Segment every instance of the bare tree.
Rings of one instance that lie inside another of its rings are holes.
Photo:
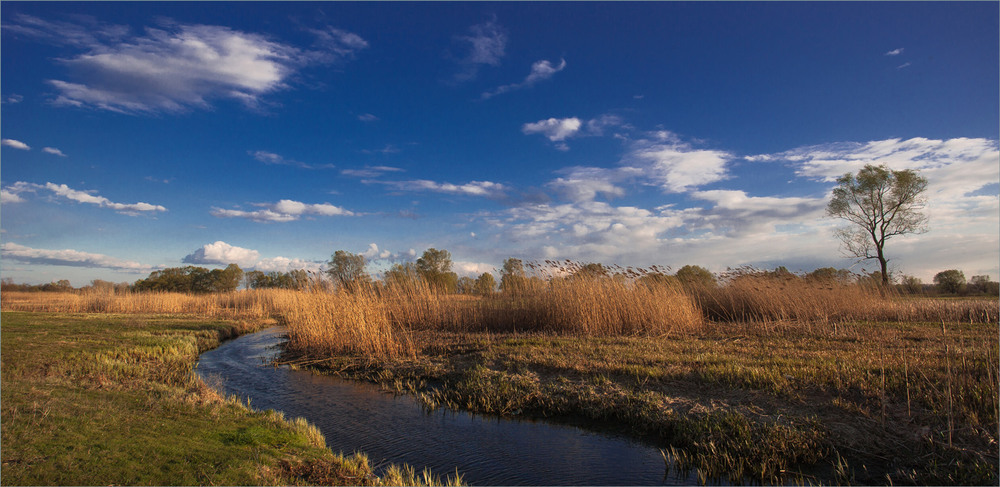
[[[853,224],[838,231],[837,235],[843,244],[847,254],[860,260],[877,259],[880,265],[882,284],[888,286],[889,276],[884,246],[892,236],[925,232],[926,218],[921,212],[924,202],[922,196],[927,186],[927,179],[920,176],[913,170],[893,171],[884,166],[865,165],[856,175],[848,173],[837,179],[838,186],[833,191],[833,197],[827,208],[827,213],[831,216],[846,220]]]

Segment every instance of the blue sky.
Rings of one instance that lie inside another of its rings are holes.
[[[918,171],[930,180],[926,209],[929,232],[892,239],[886,247],[894,271],[930,280],[937,271],[953,268],[1000,278],[999,8],[997,2],[551,3],[304,3],[5,2],[1,3],[2,276],[38,284],[64,278],[79,286],[92,280],[133,281],[156,269],[190,264],[215,267],[234,261],[249,270],[319,269],[336,249],[366,254],[375,272],[434,247],[448,249],[461,275],[491,271],[509,256],[528,260],[561,259],[637,266],[698,264],[717,272],[741,265],[808,271],[823,266],[874,270],[843,255],[833,233],[841,224],[823,212],[836,177],[871,163]]]

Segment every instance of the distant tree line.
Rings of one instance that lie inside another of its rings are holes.
[[[190,266],[164,269],[152,272],[148,278],[136,281],[132,289],[138,292],[155,291],[190,293],[203,293],[228,292],[236,290],[243,277],[243,270],[236,264],[230,264],[224,269],[215,269],[211,270],[201,267]]]
[[[851,284],[883,285],[881,272],[856,274],[848,270],[829,267],[819,268],[807,273],[793,273],[782,265],[771,271],[745,267],[716,274],[701,266],[685,265],[672,274],[657,266],[640,270],[600,264],[546,261],[544,266],[514,258],[505,259],[499,271],[499,281],[488,271],[476,277],[466,276],[460,277],[454,272],[450,252],[429,247],[415,262],[396,263],[383,273],[381,281],[374,280],[366,271],[367,262],[363,255],[339,250],[332,255],[323,273],[319,274],[300,269],[286,272],[243,271],[237,264],[230,264],[222,270],[191,266],[161,269],[132,284],[94,280],[87,286],[75,289],[67,279],[40,285],[15,284],[9,277],[2,280],[0,291],[48,292],[96,291],[110,293],[160,291],[164,292],[207,293],[235,291],[241,284],[247,289],[283,289],[296,290],[337,288],[350,293],[364,285],[404,288],[422,282],[439,292],[448,294],[487,295],[497,292],[513,293],[533,289],[547,281],[563,279],[630,279],[639,284],[658,284],[671,283],[687,288],[715,287],[735,279],[751,276],[797,281]],[[905,294],[950,295],[971,296],[979,295],[1000,296],[1000,283],[991,280],[989,275],[976,275],[967,281],[962,271],[951,269],[936,273],[931,284],[925,284],[915,276],[903,275],[897,280],[890,275],[890,282],[898,292]],[[544,277],[535,272],[539,268],[547,270]]]

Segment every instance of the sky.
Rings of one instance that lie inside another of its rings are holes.
[[[374,275],[395,263],[413,261],[429,248],[448,249],[460,276],[496,271],[508,256],[530,261],[565,260],[643,267],[699,265],[715,272],[746,265],[806,272],[824,266],[874,271],[878,263],[846,257],[834,232],[846,224],[825,214],[836,178],[871,163],[916,170],[929,181],[926,197],[927,232],[895,237],[885,245],[892,271],[929,281],[942,269],[1000,278],[1000,32],[998,2],[645,2],[465,3],[177,2],[3,2],[0,6],[0,226],[1,276],[32,285],[67,278],[77,287],[96,279],[130,283],[158,269],[190,265],[219,268],[231,263],[260,271],[319,270],[337,249],[364,254]]]

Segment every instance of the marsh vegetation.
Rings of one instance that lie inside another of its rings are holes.
[[[456,295],[419,278],[367,282],[333,291],[252,290],[200,295],[157,293],[3,294],[3,309],[85,313],[173,313],[246,321],[274,319],[288,328],[286,363],[376,382],[391,390],[415,395],[429,408],[446,407],[507,416],[531,416],[615,429],[657,445],[683,469],[694,469],[702,479],[774,482],[796,479],[802,482],[991,484],[996,482],[998,413],[998,300],[907,298],[879,285],[743,269],[709,281],[645,269],[595,267],[566,262],[523,266],[520,273],[502,275],[500,292]]]

